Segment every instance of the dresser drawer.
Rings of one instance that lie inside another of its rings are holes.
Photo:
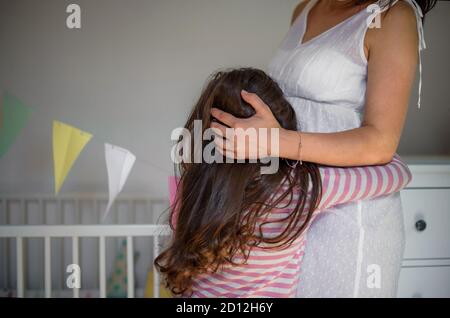
[[[400,298],[411,298],[415,297],[432,298],[450,298],[450,266],[442,266],[440,267],[422,267],[402,268],[401,270],[398,291],[397,296]]]
[[[406,189],[401,193],[404,216],[406,240],[404,259],[415,259],[450,258],[450,189]]]

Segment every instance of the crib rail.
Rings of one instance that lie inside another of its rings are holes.
[[[72,193],[56,197],[48,194],[0,195],[0,225],[23,225],[28,224],[32,225],[43,224],[127,224],[141,223],[152,224],[157,223],[162,212],[167,211],[168,203],[167,199],[149,198],[144,194],[137,194],[131,195],[123,194],[115,201],[107,218],[104,221],[102,217],[108,202],[108,195],[95,193]]]
[[[106,297],[105,242],[105,237],[126,237],[127,259],[127,296],[130,298],[134,297],[134,278],[133,239],[136,237],[153,237],[153,255],[158,255],[159,237],[170,235],[170,227],[163,225],[139,225],[130,224],[126,225],[8,225],[0,226],[0,238],[8,238],[16,240],[16,262],[17,284],[17,297],[24,297],[24,244],[23,240],[26,238],[44,238],[44,277],[45,297],[52,297],[51,254],[51,240],[54,238],[72,238],[72,260],[73,264],[78,264],[79,260],[79,238],[93,237],[98,239],[99,253],[99,283],[100,297]],[[160,283],[158,274],[154,268],[154,277],[153,292],[155,297],[159,297],[159,287]],[[73,288],[73,297],[78,298],[79,292],[78,288]]]

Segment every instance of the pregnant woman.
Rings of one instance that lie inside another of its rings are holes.
[[[389,163],[396,151],[403,127],[412,85],[421,50],[425,48],[421,17],[433,7],[435,1],[427,1],[307,0],[298,5],[294,13],[292,26],[269,66],[269,73],[278,83],[287,99],[296,111],[298,124],[297,131],[282,129],[280,133],[280,157],[332,166],[359,166]],[[385,196],[344,204],[327,209],[314,220],[309,231],[297,293],[298,297],[395,297],[404,246],[403,216],[399,192]],[[252,127],[270,128],[279,126],[268,106],[255,94],[243,94],[243,98],[255,108],[256,113],[252,118],[240,119],[217,109],[212,109],[211,113],[220,123],[210,125],[225,132],[226,126],[246,129]],[[217,144],[229,156],[242,156],[241,149],[227,148],[232,143]],[[367,192],[376,191],[368,187]]]
[[[201,163],[183,162],[179,164],[180,178],[172,200],[171,223],[174,234],[168,248],[156,258],[155,264],[163,275],[166,285],[174,295],[185,297],[296,297],[304,249],[304,237],[312,220],[325,209],[345,203],[382,196],[400,191],[411,179],[410,172],[397,155],[389,164],[380,166],[342,168],[319,165],[307,162],[293,166],[288,160],[279,160],[279,167],[267,175],[260,170],[268,163],[248,160],[238,163],[223,162],[223,155],[216,153],[218,161],[205,161]],[[239,118],[248,118],[254,114],[253,108],[242,100],[239,92],[243,89],[253,92],[266,102],[281,128],[295,130],[297,123],[295,111],[284,97],[281,89],[264,71],[249,68],[214,73],[186,122],[185,128],[189,133],[179,141],[184,154],[194,156],[196,121],[201,121],[201,136],[211,135],[206,130],[211,124],[210,111],[213,105],[221,105],[221,109]],[[213,144],[206,139],[199,150],[204,154],[209,153]]]

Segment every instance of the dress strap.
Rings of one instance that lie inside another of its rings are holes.
[[[312,7],[318,0],[309,0],[299,15],[292,24],[281,46],[288,50],[292,50],[296,48],[300,45],[300,41],[303,41],[303,36],[306,29],[306,18],[309,11]],[[301,38],[298,38],[300,34]],[[304,0],[301,2],[308,1]]]
[[[308,2],[303,9],[300,15],[301,17],[302,24],[301,33],[301,37],[299,41],[301,45],[302,44],[306,30],[307,30],[308,18],[310,10],[313,8],[318,1],[319,0],[309,0]]]
[[[423,24],[422,21],[423,17],[423,13],[420,6],[413,0],[403,0],[409,3],[415,10],[417,22],[417,27],[419,38],[419,78],[418,99],[418,107],[420,110],[421,102],[422,80],[422,60],[421,51],[427,48],[424,36]]]
[[[416,17],[417,21],[417,27],[419,38],[419,50],[423,50],[427,48],[424,35],[423,23],[422,22],[423,17],[423,13],[420,6],[419,6],[415,0],[403,0],[406,2],[410,4],[415,10]]]

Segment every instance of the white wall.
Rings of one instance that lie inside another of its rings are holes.
[[[427,48],[422,54],[423,72],[422,104],[421,109],[417,109],[417,82],[411,97],[408,116],[402,139],[399,148],[399,154],[418,155],[450,155],[450,40],[450,1],[438,1],[437,5],[426,17],[424,28]]]
[[[7,155],[0,159],[0,193],[33,192],[53,192],[53,173],[51,145],[51,120],[56,119],[69,123],[94,134],[94,138],[79,158],[63,187],[62,192],[108,191],[102,143],[107,141],[129,149],[136,154],[138,159],[125,190],[159,196],[166,194],[166,177],[173,171],[170,159],[170,131],[183,123],[208,75],[220,67],[252,66],[265,69],[271,57],[287,32],[292,11],[298,0],[104,0],[41,1],[0,0],[0,88],[10,91],[36,110],[31,120]],[[415,96],[412,97],[408,123],[399,153],[412,154],[450,154],[450,134],[449,119],[450,91],[448,86],[450,46],[448,39],[450,3],[440,3],[435,11],[430,14],[426,27],[426,34],[430,50],[424,54],[424,78],[422,110],[415,110]],[[65,8],[70,3],[78,3],[82,9],[82,30],[68,30],[65,25]],[[155,164],[162,169],[154,169],[149,163]]]

